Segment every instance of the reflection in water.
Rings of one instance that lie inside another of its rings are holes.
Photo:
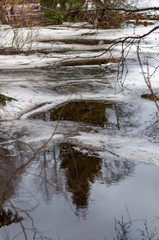
[[[4,195],[4,191],[7,189],[6,193],[7,191],[6,197],[9,198],[14,195],[15,191],[15,186],[18,186],[19,179],[20,175],[17,176],[12,179],[12,181],[11,182],[10,180],[13,173],[17,168],[19,166],[22,164],[22,161],[18,161],[20,160],[20,154],[18,154],[18,158],[17,158],[11,154],[9,150],[6,149],[8,148],[0,148],[0,186],[0,208],[3,207]],[[9,180],[10,182],[8,185]]]
[[[6,201],[7,205],[11,202],[15,204],[13,208],[11,204],[10,206],[12,210],[17,209],[22,209],[23,214],[22,215],[23,219],[17,215],[11,214],[2,210],[1,226],[9,224],[19,222],[27,226],[29,218],[30,223],[34,217],[28,217],[27,213],[28,209],[32,209],[28,212],[34,215],[34,208],[41,214],[45,214],[45,210],[43,208],[44,203],[50,207],[49,213],[56,223],[56,215],[52,217],[53,212],[60,207],[59,203],[62,195],[66,201],[65,202],[69,203],[70,208],[75,215],[84,219],[89,212],[91,199],[90,198],[94,184],[98,183],[103,185],[103,182],[108,187],[112,184],[120,181],[129,175],[133,173],[135,165],[134,163],[123,160],[113,159],[102,159],[97,156],[82,151],[78,148],[72,145],[64,143],[66,144],[55,145],[47,149],[43,149],[29,165],[21,170],[12,180],[8,189],[7,195],[8,201]],[[32,153],[19,151],[20,147],[16,146],[14,150],[14,156],[6,156],[5,162],[1,159],[0,164],[3,169],[0,173],[1,180],[3,179],[1,187],[1,194],[4,190],[9,178],[15,170],[19,166],[30,160]],[[42,201],[42,205],[37,204],[38,199],[34,199],[34,196],[43,197]],[[36,229],[30,224],[29,228],[33,228],[33,232],[36,233]],[[58,195],[59,197],[59,201],[54,201]],[[38,219],[39,224],[43,219]],[[11,173],[8,176],[5,172]],[[46,217],[46,226],[48,221]],[[17,202],[13,202],[15,198]],[[12,234],[15,234],[14,229]]]
[[[79,215],[80,210],[84,209],[87,210],[89,204],[89,200],[91,185],[97,181],[104,183],[108,186],[113,183],[119,182],[127,176],[133,173],[135,165],[133,161],[110,159],[101,159],[97,157],[82,152],[74,146],[67,144],[59,144],[61,145],[56,145],[48,150],[43,151],[40,155],[40,162],[36,163],[38,164],[39,176],[41,180],[37,179],[35,183],[40,186],[39,187],[43,194],[45,201],[50,202],[54,194],[64,194],[65,196],[69,193],[71,193],[73,206],[75,206],[76,214]]]
[[[54,194],[65,194],[65,181],[63,173],[60,168],[60,149],[59,145],[54,145],[53,147],[48,149],[44,149],[44,151],[41,151],[39,156],[34,162],[36,167],[35,171],[38,177],[34,179],[34,183],[36,187],[37,191],[41,191],[43,195],[43,199],[48,203],[52,201],[52,198]]]
[[[121,180],[128,176],[133,174],[134,172],[134,162],[126,160],[119,160],[121,161],[114,159],[115,160],[104,159],[103,161],[103,165],[101,178],[102,182],[106,183],[108,185],[119,182]]]
[[[75,150],[72,146],[67,144],[63,144],[62,146],[61,144],[61,151],[60,155],[61,159],[61,168],[65,169],[66,181],[67,190],[73,194],[72,198],[73,204],[75,204],[77,209],[83,208],[87,208],[89,195],[90,187],[90,183],[94,183],[96,179],[100,176],[101,164],[101,159],[96,157],[89,156],[86,154],[82,154],[82,153]]]
[[[35,119],[40,119],[46,121],[66,120],[78,122],[83,122],[91,125],[103,127],[107,128],[109,127],[113,127],[119,129],[119,121],[116,109],[116,107],[113,103],[102,101],[90,101],[82,100],[80,101],[71,101],[64,104],[56,108],[54,108],[45,112],[36,113],[30,116],[30,118]]]
[[[130,161],[114,159],[101,159],[98,157],[82,152],[74,146],[64,143],[66,144],[55,145],[51,148],[42,150],[36,159],[26,169],[22,169],[18,174],[11,182],[9,188],[7,197],[10,198],[15,191],[15,186],[17,187],[20,180],[21,174],[27,171],[27,174],[32,171],[39,177],[33,180],[36,187],[36,191],[39,191],[43,193],[43,197],[45,201],[50,202],[54,194],[65,194],[70,193],[72,196],[72,201],[77,210],[81,209],[88,208],[89,199],[91,187],[92,184],[97,181],[104,183],[108,186],[113,183],[118,182],[127,176],[133,173],[134,169],[134,163]],[[5,156],[5,159],[1,157],[0,162],[1,167],[0,170],[1,187],[0,188],[2,197],[3,192],[8,181],[15,169],[23,163],[28,161],[32,154],[29,152],[18,152],[20,148],[17,148],[17,155],[11,156]],[[6,176],[6,172],[8,173]]]

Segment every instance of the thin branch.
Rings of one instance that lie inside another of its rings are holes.
[[[140,52],[140,47],[139,49],[140,40],[137,47],[137,55],[139,63],[142,73],[143,76],[146,84],[150,91],[152,95],[153,99],[153,101],[154,101],[158,111],[159,111],[159,106],[155,95],[151,84],[149,70],[148,62],[146,62],[147,72],[147,76],[146,76],[144,71],[142,61],[141,63]]]

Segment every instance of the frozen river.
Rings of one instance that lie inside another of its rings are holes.
[[[46,104],[24,115],[19,120],[8,122],[1,122],[1,188],[1,202],[4,206],[1,215],[4,215],[1,222],[0,235],[1,239],[6,239],[8,235],[12,239],[46,239],[93,240],[106,238],[111,240],[119,235],[118,230],[122,236],[121,224],[125,224],[125,228],[130,227],[129,239],[142,239],[140,230],[146,232],[146,227],[152,232],[158,225],[158,179],[159,173],[158,132],[157,125],[152,125],[152,121],[147,118],[140,123],[141,111],[145,104],[152,108],[151,116],[155,110],[151,102],[141,99],[133,101],[129,102],[127,94],[124,100],[113,97],[114,90],[111,84],[114,78],[114,71],[106,70],[98,66],[86,67],[66,67],[56,70],[40,70],[34,72],[35,76],[46,78],[45,82],[37,80],[31,84],[31,88],[40,96],[50,97]],[[18,77],[21,88],[30,93],[30,85],[22,78],[26,78],[20,71],[11,73],[12,80]],[[13,214],[17,213],[18,215],[10,217],[7,209],[12,209]],[[28,71],[29,84],[33,75]],[[51,98],[56,100],[58,104],[54,107]],[[53,135],[46,146],[45,143],[52,133]],[[5,202],[3,198],[7,184],[7,189]],[[44,147],[40,151],[39,149],[44,142]],[[74,100],[68,104],[72,96]],[[17,88],[17,84],[11,86]],[[66,105],[62,102],[66,99]],[[83,97],[79,100],[78,95]]]
[[[0,176],[1,182],[0,193],[0,239],[20,239],[71,240],[124,239],[125,231],[130,230],[126,239],[146,239],[151,231],[158,240],[158,222],[159,210],[158,203],[159,193],[158,189],[159,167],[159,124],[157,108],[149,96],[149,91],[145,83],[141,69],[137,61],[135,45],[129,52],[127,64],[128,73],[122,89],[122,82],[117,81],[121,50],[120,45],[113,50],[111,54],[105,51],[115,39],[124,36],[143,34],[150,30],[152,26],[146,27],[142,26],[136,29],[93,30],[85,27],[80,29],[75,26],[70,27],[64,26],[51,26],[32,29],[31,44],[27,41],[21,54],[12,54],[8,51],[0,56],[1,92],[6,95],[18,99],[1,108],[0,141]],[[158,70],[154,71],[158,63],[158,32],[155,32],[141,43],[141,56],[144,64],[148,58],[150,73],[154,73],[151,79],[157,99],[159,99]],[[10,47],[13,42],[13,33],[9,26],[2,26],[3,46]],[[29,29],[22,29],[18,32],[23,39],[27,39]],[[29,56],[27,52],[32,46],[32,51]],[[154,22],[154,27],[159,23]]]

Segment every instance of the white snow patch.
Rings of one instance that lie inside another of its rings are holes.
[[[151,163],[159,165],[159,144],[150,143],[150,142],[145,139],[142,139],[124,136],[104,135],[101,132],[100,134],[90,133],[81,132],[79,136],[72,137],[85,144],[87,145],[91,145],[100,149],[103,148],[103,151],[99,153],[102,158],[106,158],[108,156],[112,156],[114,155],[119,157],[120,158],[130,159],[138,161],[142,161]]]

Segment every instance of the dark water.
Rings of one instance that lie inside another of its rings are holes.
[[[144,219],[146,220],[148,229],[152,230],[154,226],[158,227],[159,205],[158,207],[159,191],[158,185],[159,181],[159,167],[140,163],[136,164],[132,161],[116,158],[101,159],[100,157],[88,152],[82,151],[75,146],[67,144],[62,144],[53,146],[40,152],[30,163],[13,175],[18,167],[27,162],[33,155],[27,152],[11,156],[4,157],[3,151],[2,151],[0,163],[3,169],[0,173],[1,185],[1,202],[7,183],[12,175],[12,180],[8,186],[6,197],[0,216],[0,239],[16,239],[20,240],[27,239],[37,239],[86,240],[109,239],[111,240],[119,234],[122,218],[124,223],[134,220],[130,226],[130,239],[147,239],[141,237],[140,229],[145,231]],[[115,221],[116,218],[120,222]]]
[[[71,101],[57,107],[44,112],[40,112],[33,115],[29,118],[36,119],[41,119],[46,121],[67,120],[77,122],[83,122],[88,124],[91,125],[103,127],[113,126],[117,128],[119,128],[119,124],[118,115],[116,111],[116,107],[114,103],[103,101],[92,101],[83,100],[79,101]]]

